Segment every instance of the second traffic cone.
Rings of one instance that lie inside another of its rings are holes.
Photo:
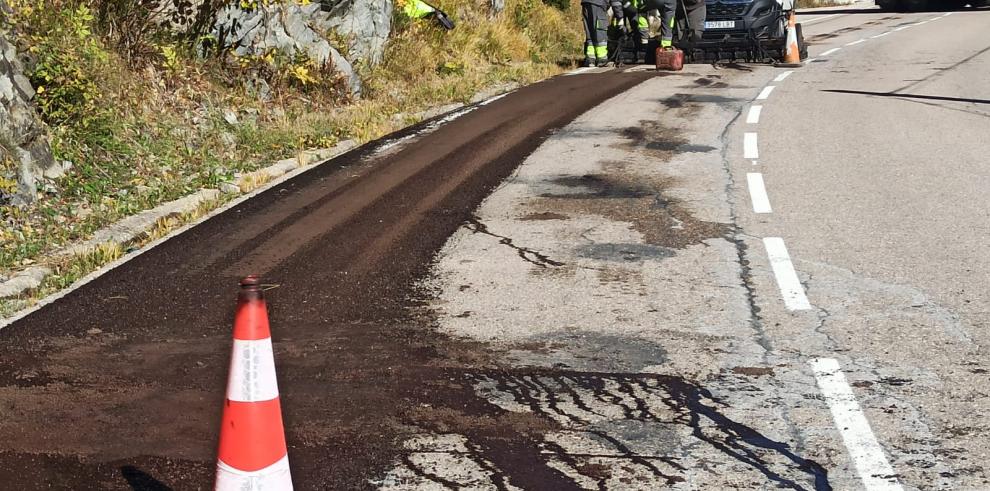
[[[789,15],[788,20],[785,55],[783,61],[775,65],[779,67],[798,67],[802,66],[800,56],[800,49],[797,38],[796,27],[796,13],[792,10]]]
[[[278,392],[267,309],[258,277],[250,276],[241,281],[234,327],[234,338],[225,405],[221,424],[215,489],[219,491],[233,491],[292,490],[292,486]]]

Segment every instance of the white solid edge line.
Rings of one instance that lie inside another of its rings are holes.
[[[598,67],[579,67],[565,74],[567,76],[580,74],[583,73],[593,70],[594,70]]]
[[[769,260],[786,308],[791,311],[811,309],[811,307],[787,251],[783,239],[778,237],[764,237],[764,244]]]
[[[228,378],[227,399],[236,402],[260,402],[273,400],[279,397],[276,377],[271,337],[259,340],[246,340],[234,339]]]
[[[765,86],[759,94],[756,99],[759,100],[764,100],[768,98],[772,92],[774,90],[775,86]]]
[[[902,489],[880,445],[877,441],[864,414],[856,400],[851,388],[848,384],[837,360],[828,358],[817,358],[809,361],[818,385],[830,409],[835,423],[866,490],[871,491],[898,491]]]
[[[939,16],[929,19],[928,20],[929,22],[936,21],[942,18],[944,16]]]
[[[836,52],[841,50],[843,48],[838,47],[830,49],[824,52],[819,55],[821,57],[828,56]]]
[[[478,106],[486,106],[491,104],[513,93],[515,91],[510,91],[505,93],[494,96],[482,101],[482,102],[478,103]]]
[[[818,60],[818,58],[809,58],[805,60],[804,61],[805,64],[809,64],[813,62]]]
[[[820,17],[816,17],[811,19],[804,20],[806,19],[799,20],[803,24],[809,24],[825,20],[829,18],[835,17],[841,15],[847,15],[845,14],[833,14],[824,16]]]
[[[748,132],[744,134],[744,159],[759,159],[758,144],[758,137],[756,132]]]
[[[747,181],[753,208],[755,213],[762,214],[772,213],[772,209],[769,200],[765,187],[763,178],[761,173],[747,173]]]
[[[886,36],[892,33],[890,32],[892,31],[888,31],[886,32],[872,36],[871,35],[871,39],[874,39]]]
[[[787,70],[778,75],[774,80],[774,82],[782,82],[789,76],[793,73],[793,70]]]
[[[907,29],[908,29],[914,26],[914,24],[908,24],[910,25],[906,25],[895,28],[894,31],[901,31]]]
[[[762,107],[760,104],[751,106],[746,119],[746,123],[750,124],[754,124],[758,123],[761,115]]]
[[[440,119],[426,125],[418,131],[400,138],[383,142],[375,151],[374,155],[380,156],[391,150],[404,144],[409,141],[413,140],[433,132],[438,128],[463,116],[476,110],[486,104],[483,103],[479,104],[468,105],[454,111]]]
[[[853,41],[846,44],[845,46],[851,46],[863,43],[864,42],[868,40],[866,39],[858,39],[860,40]]]
[[[943,13],[942,17],[946,17],[950,15],[954,14],[954,12],[948,12],[944,14]]]

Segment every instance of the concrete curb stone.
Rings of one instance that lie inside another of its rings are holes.
[[[258,183],[264,183],[302,167],[320,162],[344,153],[358,146],[355,140],[345,140],[330,148],[303,151],[295,158],[281,160],[267,167],[240,176],[233,182],[220,183],[219,189],[202,189],[197,192],[128,217],[95,232],[91,238],[81,243],[63,248],[49,255],[49,259],[57,261],[89,253],[105,244],[127,245],[145,236],[162,219],[180,216],[196,210],[202,203],[217,199],[223,194],[240,194],[251,190],[244,187],[258,187]],[[52,273],[51,268],[36,266],[14,273],[10,278],[0,282],[0,299],[15,297],[40,286],[45,278]]]

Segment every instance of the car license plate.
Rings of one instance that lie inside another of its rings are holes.
[[[705,29],[730,29],[735,28],[735,21],[705,21]]]

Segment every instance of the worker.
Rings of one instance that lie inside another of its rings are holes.
[[[659,12],[661,21],[660,26],[660,48],[672,48],[677,4],[678,0],[651,0],[649,1]]]
[[[454,24],[444,12],[437,8],[421,0],[398,0],[398,5],[404,14],[411,19],[418,19],[433,18],[445,29],[450,30],[454,28]]]
[[[582,12],[586,37],[585,48],[585,59],[581,66],[605,66],[608,61],[608,42],[607,33],[608,23],[607,10],[611,7],[613,18],[621,20],[623,16],[622,0],[581,0]]]
[[[634,49],[634,61],[640,58],[639,54],[641,53],[645,56],[650,36],[649,31],[649,21],[647,15],[647,9],[645,9],[645,0],[627,0],[623,5],[624,16],[633,35]]]
[[[643,0],[642,11],[655,9],[659,11],[661,19],[660,34],[660,47],[665,48],[672,47],[673,43],[675,21],[678,5],[683,9],[687,25],[684,31],[688,32],[692,41],[699,39],[704,28],[706,13],[705,0]]]
[[[680,0],[687,24],[685,31],[687,31],[691,42],[701,41],[706,19],[706,4],[705,0]]]

